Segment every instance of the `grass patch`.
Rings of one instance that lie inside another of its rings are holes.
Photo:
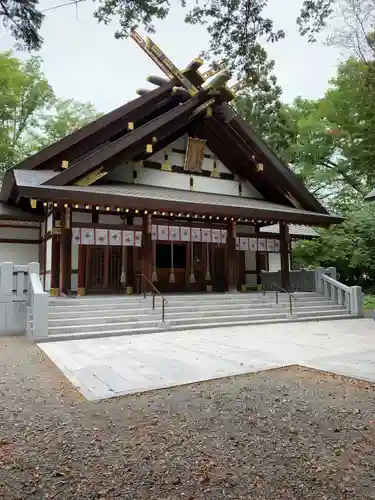
[[[367,310],[374,310],[375,308],[375,295],[368,294],[370,295],[364,295],[364,309]]]

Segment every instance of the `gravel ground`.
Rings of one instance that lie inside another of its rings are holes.
[[[119,398],[96,403],[85,402],[38,348],[19,338],[0,339],[0,497],[7,500],[76,499],[136,499],[241,500],[312,499],[316,500],[375,499],[375,440],[374,387],[370,384],[298,367],[292,367]]]

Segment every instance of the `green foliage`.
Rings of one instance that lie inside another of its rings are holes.
[[[364,295],[364,309],[367,310],[375,310],[375,295],[368,294],[370,295]]]
[[[293,251],[294,261],[305,267],[311,267],[321,266],[325,267],[336,266],[342,280],[352,283],[357,281],[362,276],[367,274],[370,279],[375,279],[375,221],[373,204],[361,204],[346,214],[346,218],[342,224],[334,226],[328,229],[321,229],[319,238],[309,241],[301,241],[294,244]]]
[[[0,21],[4,26],[8,28],[10,32],[18,42],[20,47],[30,50],[36,50],[40,49],[43,41],[39,33],[40,28],[44,17],[38,8],[39,0],[0,0]]]
[[[96,118],[98,115],[91,104],[79,103],[72,100],[60,100],[56,98],[53,91],[41,69],[41,59],[33,56],[23,63],[9,52],[2,52],[0,58],[0,174],[26,157],[41,148],[55,141]]]

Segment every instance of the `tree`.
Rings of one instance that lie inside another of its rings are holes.
[[[1,90],[0,99],[0,170],[3,171],[8,167],[16,163],[28,153],[29,145],[23,140],[27,131],[38,127],[43,112],[52,106],[54,99],[53,91],[40,68],[41,62],[39,58],[33,57],[24,63],[12,56],[10,52],[0,53],[0,86]]]
[[[79,103],[72,100],[58,100],[41,69],[41,60],[37,57],[31,57],[25,62],[20,61],[9,52],[0,53],[0,174],[27,156],[50,143],[55,141],[71,132],[75,129],[95,119],[98,115],[91,104]]]
[[[81,103],[71,99],[56,99],[52,108],[49,112],[45,114],[38,130],[34,137],[35,144],[37,145],[38,149],[54,142],[67,135],[76,129],[80,128],[98,118],[100,115],[91,103]]]
[[[20,46],[32,50],[39,50],[43,41],[39,33],[44,16],[38,9],[39,0],[0,0],[0,21],[2,20],[4,26],[9,29],[14,38],[18,41]]]
[[[361,61],[350,59],[339,66],[336,77],[330,81],[331,86],[322,98],[314,101],[298,98],[290,105],[280,103],[277,92],[270,92],[266,95],[248,91],[236,99],[235,106],[239,113],[254,126],[280,156],[285,160],[316,196],[336,210],[341,211],[349,204],[362,199],[375,184],[375,172],[373,166],[375,162],[375,93],[371,84],[371,68]]]
[[[320,238],[308,241],[301,241],[294,244],[293,251],[293,259],[303,267],[314,267],[321,266],[326,267],[335,266],[340,274],[340,280],[355,284],[361,276],[366,275],[373,281],[375,277],[375,261],[374,257],[375,239],[375,226],[374,207],[370,204],[357,204],[356,210],[345,213],[346,217],[343,223],[332,227],[328,230],[320,230]]]

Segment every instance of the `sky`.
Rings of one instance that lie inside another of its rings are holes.
[[[93,103],[99,112],[107,112],[136,97],[136,89],[140,87],[153,87],[145,81],[149,74],[162,74],[156,66],[132,40],[116,40],[114,36],[115,24],[103,25],[97,23],[93,16],[93,3],[88,0],[77,5],[48,11],[41,32],[44,39],[44,44],[40,54],[43,60],[43,70],[58,97]],[[310,44],[298,34],[295,22],[301,2],[300,0],[269,0],[267,13],[274,21],[275,27],[286,31],[286,39],[267,46],[270,58],[276,60],[275,73],[283,90],[283,100],[290,103],[295,97],[316,98],[321,97],[327,88],[329,79],[334,76],[336,67],[342,57],[337,49],[328,47],[321,43]],[[151,36],[177,66],[184,67],[208,47],[208,36],[203,26],[188,26],[183,21],[183,10],[175,6],[167,19],[156,23],[156,33]],[[14,49],[14,42],[4,28],[0,28],[0,51]],[[64,3],[64,0],[41,0],[41,6],[45,8]],[[21,59],[28,56],[24,53],[16,53]],[[146,35],[140,28],[140,34]]]

